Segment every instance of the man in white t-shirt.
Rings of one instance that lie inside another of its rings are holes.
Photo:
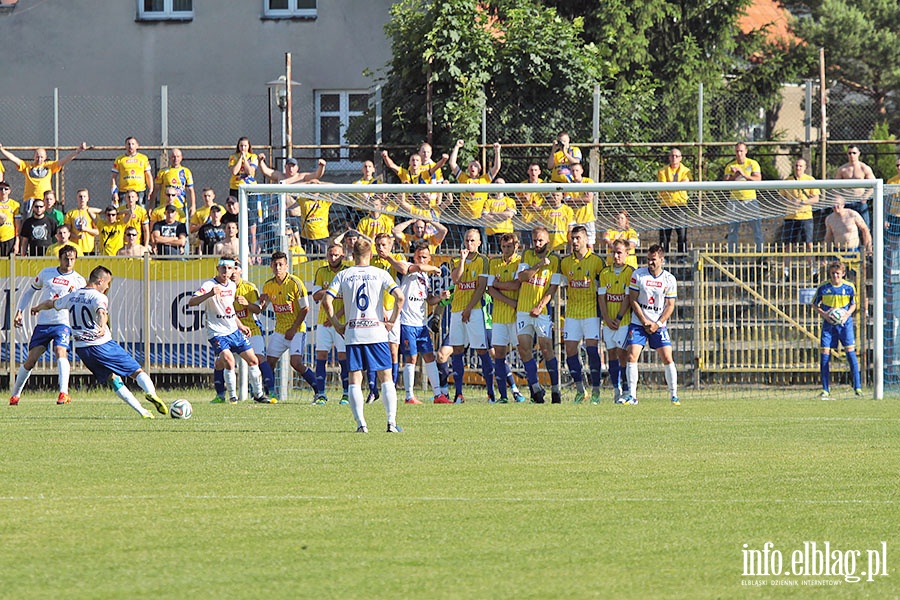
[[[189,307],[205,305],[206,313],[206,326],[210,344],[215,352],[215,369],[224,369],[225,386],[231,403],[238,403],[235,353],[242,357],[249,367],[251,393],[258,402],[267,402],[267,396],[262,383],[259,361],[249,341],[250,329],[238,321],[234,307],[236,295],[236,284],[231,280],[236,264],[236,258],[229,255],[220,258],[217,265],[217,276],[203,283],[188,302]]]
[[[344,337],[349,369],[349,400],[359,433],[367,433],[368,429],[363,413],[364,399],[362,393],[363,374],[370,369],[376,371],[381,388],[381,397],[387,413],[387,433],[397,433],[401,431],[396,422],[397,394],[392,378],[392,360],[388,334],[389,330],[396,326],[404,302],[404,298],[394,280],[385,270],[370,266],[372,255],[372,244],[367,240],[359,239],[353,244],[352,255],[355,265],[337,273],[323,298],[322,306],[334,330]],[[393,310],[386,321],[381,298],[386,291],[396,299]],[[333,303],[334,299],[339,297],[344,300],[345,325],[336,318]]]
[[[677,293],[675,276],[663,269],[664,252],[661,246],[654,244],[647,251],[647,266],[636,269],[632,275],[629,287],[629,300],[631,304],[632,315],[626,338],[627,363],[626,367],[627,391],[617,402],[624,404],[637,404],[636,391],[638,375],[637,362],[644,347],[648,342],[651,348],[656,350],[664,366],[665,375],[673,406],[681,406],[677,394],[677,371],[673,360],[671,340],[666,324],[674,311]]]

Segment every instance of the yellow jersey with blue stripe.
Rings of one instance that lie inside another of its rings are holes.
[[[843,281],[841,285],[835,287],[830,281],[818,287],[813,303],[826,312],[836,308],[847,309],[851,304],[855,303],[856,290],[854,284],[848,281]]]
[[[468,258],[462,274],[455,286],[451,308],[451,312],[461,312],[466,309],[477,287],[480,278],[489,274],[490,267],[488,258],[480,253],[476,253],[475,255]],[[459,265],[460,258],[453,258],[451,265],[451,272]]]
[[[510,282],[515,281],[521,259],[521,257],[517,252],[511,256],[509,260],[505,260],[501,257],[490,259],[489,272],[494,281],[505,282]],[[515,323],[516,317],[516,308],[494,299],[493,306],[492,319],[493,323],[504,324]],[[504,295],[516,301],[518,300],[518,290],[500,290]]]
[[[292,326],[295,318],[295,300],[300,308],[308,307],[307,290],[302,280],[289,273],[281,284],[273,277],[266,281],[263,287],[263,293],[268,295],[272,308],[275,314],[275,332],[283,334]],[[306,325],[303,321],[297,331],[306,332]]]
[[[560,260],[557,255],[548,253],[546,257],[551,263],[535,271],[527,281],[522,282],[519,290],[517,312],[530,312],[539,302],[552,285],[558,285],[560,281],[559,271]],[[533,250],[529,249],[524,254],[518,268],[518,272],[531,268],[542,260]],[[541,314],[548,314],[546,305]]]
[[[605,262],[596,254],[589,250],[584,258],[579,259],[573,254],[564,257],[560,264],[561,284],[567,288],[566,295],[566,317],[576,319],[597,318],[597,295],[599,276],[605,266]]]
[[[334,271],[327,263],[317,269],[314,280],[315,290],[327,290],[331,285],[331,283],[336,275],[347,267],[348,265],[342,262],[338,269]],[[343,307],[343,299],[338,297],[333,300],[334,315],[339,313]],[[329,322],[325,311],[320,308],[317,323],[324,324]],[[342,316],[339,322],[344,324],[344,317]]]
[[[606,303],[607,315],[613,319],[618,315],[623,302],[625,302],[629,292],[630,281],[634,271],[633,267],[627,264],[623,267],[607,266],[600,272],[598,293],[601,297],[600,301]],[[620,323],[626,324],[630,323],[631,315],[630,302]]]

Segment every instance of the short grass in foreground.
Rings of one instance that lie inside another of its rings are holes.
[[[0,470],[1,596],[15,598],[562,598],[865,597],[895,597],[900,594],[897,467],[900,462],[900,421],[895,400],[707,400],[684,395],[682,407],[643,397],[639,406],[589,405],[518,405],[400,406],[401,435],[385,434],[382,404],[366,406],[371,434],[357,435],[347,407],[301,403],[209,405],[210,391],[163,394],[167,400],[185,396],[195,404],[192,420],[142,419],[108,393],[75,394],[71,406],[55,406],[51,394],[27,394],[19,407],[0,407],[0,432],[4,447]],[[742,545],[760,549],[769,540],[786,554],[810,540],[847,550],[876,548],[887,541],[890,577],[827,588],[742,587]]]

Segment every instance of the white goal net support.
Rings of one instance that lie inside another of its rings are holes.
[[[606,258],[608,240],[621,237],[634,241],[637,261],[643,266],[648,247],[666,241],[666,266],[679,281],[679,298],[670,325],[681,387],[699,391],[735,388],[758,390],[796,388],[806,394],[819,390],[820,318],[809,304],[817,286],[827,281],[827,265],[834,260],[844,260],[858,291],[857,348],[863,372],[863,384],[877,399],[900,382],[900,300],[900,256],[900,192],[878,180],[761,181],[757,182],[504,184],[371,184],[241,185],[239,201],[240,258],[248,278],[261,288],[271,273],[267,267],[272,251],[284,251],[292,257],[292,272],[304,281],[311,296],[315,289],[314,277],[329,242],[346,233],[389,234],[394,238],[394,252],[408,255],[410,241],[426,241],[433,247],[434,264],[446,264],[459,254],[465,232],[472,227],[482,234],[481,252],[493,258],[499,254],[499,237],[507,231],[517,234],[521,252],[530,247],[532,229],[544,225],[560,258],[567,253],[567,233],[572,224],[584,225],[593,239],[595,252]],[[825,220],[837,204],[859,211],[868,209],[874,254],[868,256],[862,236],[858,249],[825,242]],[[805,213],[811,217],[814,235],[810,244],[784,244],[783,227]],[[643,352],[640,381],[666,389],[655,353]],[[318,307],[310,295],[305,362],[313,366]],[[551,301],[550,310],[554,320],[554,341],[560,342],[565,312],[565,293]],[[282,394],[309,388],[285,366],[281,379]],[[431,321],[437,348],[445,335],[444,307],[437,307]],[[466,384],[484,384],[474,353],[466,358]],[[832,365],[834,386],[846,384],[846,362]],[[435,290],[449,288],[448,268],[442,277],[435,277]],[[558,343],[562,380],[567,381],[562,343]],[[522,371],[514,350],[509,355],[513,373]],[[272,315],[262,314],[263,330],[271,331]],[[341,384],[332,374],[328,387]],[[490,301],[484,307],[490,323]]]

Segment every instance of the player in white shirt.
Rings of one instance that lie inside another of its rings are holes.
[[[673,359],[670,336],[666,325],[674,310],[677,293],[675,276],[663,269],[664,252],[661,246],[654,244],[647,251],[647,267],[642,267],[634,271],[629,287],[629,299],[631,304],[632,316],[626,339],[627,364],[626,368],[627,392],[618,402],[625,404],[637,404],[636,391],[638,375],[637,362],[644,347],[648,342],[651,348],[656,350],[664,366],[665,377],[673,406],[681,406],[677,394],[677,372]]]
[[[428,274],[440,274],[441,269],[431,264],[431,254],[427,243],[418,243],[413,248],[413,263],[397,261],[387,253],[381,253],[381,257],[389,261],[401,277],[400,289],[405,299],[400,315],[400,351],[406,359],[403,370],[407,404],[422,404],[414,395],[415,371],[418,353],[422,354],[428,378],[433,390],[435,403],[449,403],[449,398],[442,394],[440,387],[440,377],[435,359],[434,347],[428,326],[428,306],[435,306],[444,298],[449,298],[449,291],[438,294],[428,294],[431,287]]]
[[[47,310],[68,311],[76,353],[85,366],[94,374],[100,383],[109,382],[119,397],[145,418],[153,418],[152,414],[141,406],[139,402],[124,384],[121,378],[127,376],[134,379],[145,393],[145,398],[163,415],[168,413],[167,407],[158,397],[153,383],[148,374],[143,371],[137,361],[112,339],[108,325],[109,319],[107,294],[112,280],[112,273],[103,265],[93,269],[85,287],[56,299],[49,299],[31,308],[32,315]]]
[[[13,406],[17,405],[25,385],[38,360],[52,343],[57,361],[59,384],[59,392],[57,404],[67,404],[71,401],[68,392],[70,374],[70,363],[68,357],[70,335],[69,318],[68,313],[56,312],[40,313],[29,344],[29,353],[24,363],[18,370],[13,386],[9,404]],[[31,303],[35,293],[40,292],[39,302],[60,297],[84,286],[85,282],[84,278],[74,270],[76,259],[76,249],[72,246],[65,246],[59,250],[59,266],[42,269],[19,299],[14,320],[15,327],[19,328],[23,327],[23,312]]]
[[[359,434],[368,432],[363,412],[364,400],[362,389],[363,374],[369,369],[375,370],[381,386],[381,397],[387,413],[387,432],[396,433],[401,431],[396,422],[397,394],[392,378],[392,359],[388,335],[389,330],[396,326],[404,302],[404,298],[394,280],[385,270],[370,266],[372,255],[372,244],[367,240],[359,239],[354,244],[352,251],[354,265],[342,271],[335,276],[323,299],[322,306],[332,326],[345,339],[349,371],[349,399]],[[390,293],[396,300],[392,314],[385,320],[382,299],[384,292]],[[342,324],[335,316],[333,300],[338,297],[343,298],[346,324]]]
[[[188,303],[189,307],[205,304],[207,328],[210,343],[216,354],[215,369],[224,369],[225,386],[231,403],[238,403],[235,352],[248,364],[251,393],[258,402],[269,402],[262,382],[259,361],[249,341],[250,329],[238,321],[234,307],[236,292],[236,285],[231,279],[236,263],[234,256],[223,256],[218,260],[216,277],[203,283]]]

